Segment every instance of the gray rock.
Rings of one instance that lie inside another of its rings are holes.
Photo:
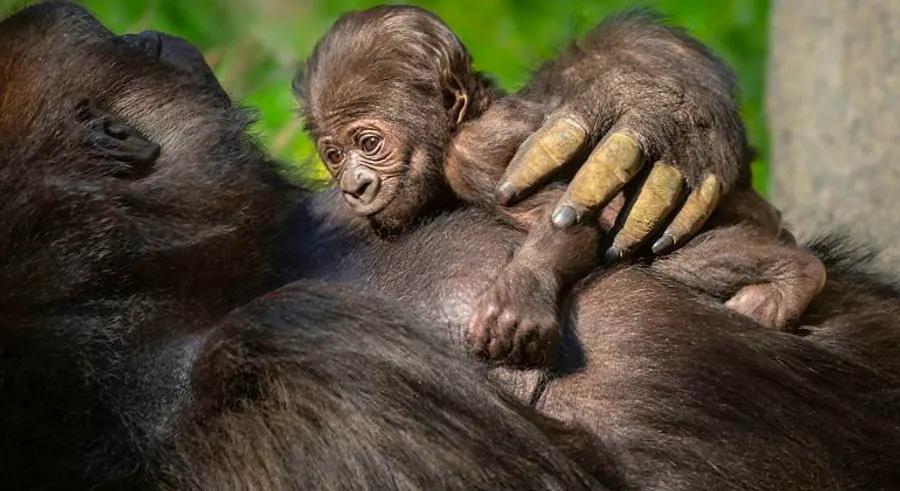
[[[773,4],[766,106],[771,136],[772,198],[800,238],[843,229],[883,250],[881,262],[900,272],[900,176],[900,0],[782,0]]]

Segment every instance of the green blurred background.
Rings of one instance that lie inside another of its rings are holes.
[[[237,100],[260,111],[256,132],[274,154],[290,164],[289,171],[294,178],[317,181],[325,176],[296,116],[296,104],[289,90],[293,73],[311,51],[315,43],[341,13],[385,2],[358,0],[194,0],[85,0],[81,1],[115,32],[133,32],[152,28],[185,37],[202,49],[225,87]],[[410,2],[434,11],[445,20],[469,48],[479,69],[493,74],[503,87],[512,91],[523,84],[531,70],[609,14],[626,8],[649,7],[667,15],[673,24],[681,26],[712,47],[739,74],[742,90],[742,108],[751,139],[759,154],[753,168],[756,187],[766,193],[768,185],[768,143],[762,109],[769,0],[665,0],[637,2],[622,0],[579,0],[560,2],[541,0],[426,0]],[[0,0],[0,16],[30,2],[19,0]]]

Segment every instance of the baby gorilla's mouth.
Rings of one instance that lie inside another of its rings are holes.
[[[370,217],[382,211],[394,200],[397,195],[397,184],[396,179],[376,179],[368,180],[365,176],[361,176],[359,180],[359,185],[350,191],[344,189],[342,193],[344,200],[356,215]]]

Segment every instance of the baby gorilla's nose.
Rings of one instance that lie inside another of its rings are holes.
[[[341,181],[341,187],[345,198],[352,207],[361,207],[372,203],[378,193],[380,186],[380,179],[377,173],[370,169],[364,168],[355,170],[351,174],[344,177]]]

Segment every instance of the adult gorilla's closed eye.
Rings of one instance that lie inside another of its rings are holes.
[[[451,488],[570,489],[599,487],[588,471],[600,474],[601,451],[584,434],[544,418],[498,392],[476,367],[384,302],[316,284],[296,284],[222,317],[264,291],[267,231],[288,193],[263,155],[244,134],[248,119],[231,107],[218,84],[210,84],[202,58],[186,43],[160,34],[115,37],[80,8],[65,2],[34,6],[0,23],[0,382],[0,482],[13,488],[163,487],[209,489],[331,488],[422,488],[441,483]],[[444,384],[450,374],[458,384]]]

